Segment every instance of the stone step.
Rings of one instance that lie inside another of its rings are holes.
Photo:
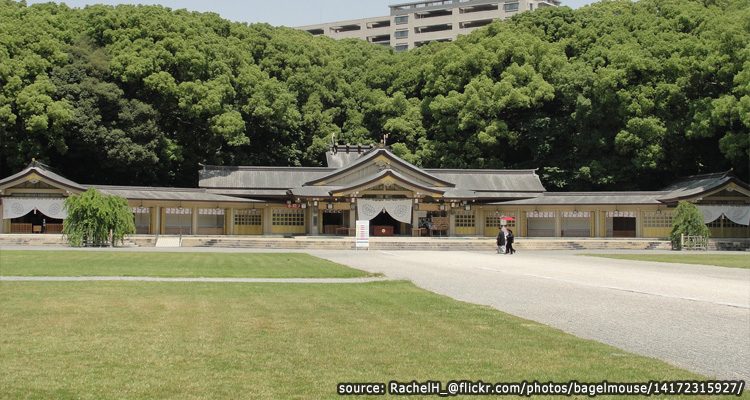
[[[173,236],[160,236],[156,241],[154,247],[170,247],[172,248],[181,246],[181,238]]]

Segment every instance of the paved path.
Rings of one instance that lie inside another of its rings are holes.
[[[568,253],[537,252],[508,256],[486,253],[398,251],[311,251],[314,255],[372,272],[382,272],[391,278],[411,280],[420,287],[464,301],[491,306],[506,312],[555,327],[580,337],[597,340],[638,354],[655,357],[689,370],[717,378],[750,380],[750,270],[697,265],[639,262],[580,256]]]
[[[16,282],[27,281],[59,282],[78,281],[127,281],[150,282],[197,282],[220,283],[292,283],[299,284],[322,283],[330,284],[363,283],[390,280],[390,278],[382,277],[346,278],[214,278],[192,277],[138,277],[116,276],[85,276],[71,277],[65,276],[61,277],[51,276],[0,276],[0,281],[12,281]]]

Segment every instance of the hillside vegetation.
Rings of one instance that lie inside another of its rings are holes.
[[[322,165],[333,134],[339,142],[358,143],[378,142],[386,131],[394,151],[411,162],[428,167],[493,168],[536,168],[549,189],[653,189],[678,176],[733,168],[739,176],[747,180],[750,146],[750,0],[675,0],[607,1],[576,10],[565,7],[528,12],[479,30],[452,43],[436,43],[403,53],[356,40],[336,41],[287,28],[228,22],[217,15],[151,6],[94,6],[78,9],[50,3],[31,6],[8,0],[0,0],[0,167],[3,177],[23,167],[33,156],[79,182],[154,185],[195,185],[199,163],[226,165]]]

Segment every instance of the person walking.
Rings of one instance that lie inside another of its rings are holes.
[[[506,237],[505,236],[505,227],[501,227],[503,228],[499,231],[496,241],[497,247],[497,252],[498,254],[502,253],[505,254]]]
[[[514,235],[512,231],[513,230],[508,229],[507,231],[506,240],[506,254],[514,254],[515,252],[514,248],[513,247],[514,239]]]

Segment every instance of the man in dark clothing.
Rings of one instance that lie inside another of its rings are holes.
[[[512,230],[508,229],[508,233],[506,239],[506,254],[514,254],[515,250],[513,249],[514,237]]]
[[[497,248],[497,252],[499,255],[502,251],[502,253],[505,254],[506,239],[504,230],[504,226],[499,232],[496,240]]]

